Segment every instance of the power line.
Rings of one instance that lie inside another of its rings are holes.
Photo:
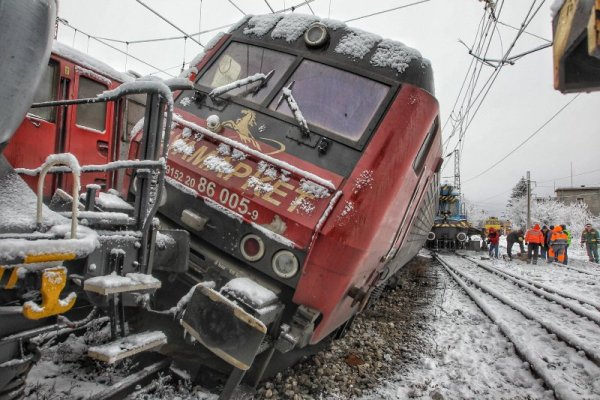
[[[203,46],[199,41],[195,39],[180,28],[175,24],[147,5],[142,1],[140,0],[136,0],[138,3],[144,7],[164,21],[170,25],[184,35],[189,38],[200,46],[204,48],[204,44]]]
[[[416,2],[415,2],[401,6],[385,10],[354,18],[343,21],[345,22],[349,22],[358,20],[386,13],[400,9],[405,8],[423,3],[431,1],[432,0],[421,0]]]
[[[470,118],[467,116],[468,121],[466,126],[459,137],[459,140],[455,147],[456,148],[461,145],[461,139],[463,138],[478,112],[489,93],[493,84],[496,80],[501,70],[506,63],[511,52],[514,48],[518,40],[525,30],[526,28],[537,14],[546,0],[542,0],[536,10],[535,7],[538,0],[534,0],[531,5],[525,17],[517,34],[506,52],[492,74],[475,99],[469,106],[468,111],[473,107],[483,92],[483,96],[477,105],[473,114]],[[499,14],[494,18],[498,21]],[[518,57],[522,57],[523,55],[515,56]]]
[[[269,0],[264,0],[264,1],[268,7],[271,11],[271,13],[275,13],[274,9],[271,6],[268,1]]]
[[[305,0],[305,3],[308,7],[312,14],[313,15],[315,15],[315,13],[309,3],[310,3],[309,1]]]
[[[128,53],[114,46],[109,44],[104,41],[73,26],[65,20],[61,18],[57,18],[59,22],[68,27],[72,29],[76,32],[79,32],[100,43],[128,57],[130,57],[143,64],[149,67],[158,72],[162,72],[171,77],[174,77],[174,75],[168,73],[143,60]]]
[[[524,31],[522,32],[533,37],[535,37],[549,43],[552,43],[552,41],[547,39],[543,37],[532,33],[527,31]],[[506,23],[499,20],[498,21],[499,24],[510,28],[518,31],[521,28],[518,28]]]
[[[232,5],[245,16],[246,14],[242,9],[235,4],[232,0],[228,0],[228,2]]]
[[[474,180],[480,177],[498,165],[507,158],[520,148],[532,138],[536,135],[565,109],[576,99],[581,95],[577,94],[576,96],[571,99],[568,103],[563,106],[534,132],[518,145],[507,154],[491,166],[482,172],[475,176],[471,178],[464,181],[464,183]]]

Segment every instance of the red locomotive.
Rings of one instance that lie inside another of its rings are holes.
[[[173,284],[163,286],[163,292],[204,281],[213,283],[196,287],[181,324],[211,351],[237,368],[264,371],[266,364],[345,330],[355,314],[364,307],[372,293],[420,250],[432,225],[437,201],[438,172],[442,162],[438,113],[430,64],[414,49],[338,23],[309,16],[292,14],[256,16],[244,20],[227,34],[217,38],[189,74],[196,88],[178,94],[167,168],[167,198],[160,211],[163,224],[184,227],[192,234],[189,271]]]
[[[442,162],[438,104],[434,94],[431,64],[412,48],[333,21],[295,13],[246,17],[228,33],[217,37],[186,74],[195,87],[176,93],[164,186],[152,200],[152,210],[157,202],[161,228],[183,228],[190,233],[190,255],[188,264],[162,262],[174,257],[158,257],[153,270],[151,249],[145,265],[127,255],[139,247],[114,241],[112,253],[122,272],[152,273],[163,285],[151,296],[125,294],[120,303],[130,331],[163,330],[168,342],[161,351],[178,357],[184,367],[187,359],[199,359],[224,373],[233,370],[224,393],[225,398],[248,371],[247,379],[255,382],[299,358],[327,338],[342,335],[359,311],[423,245],[433,223],[438,191],[438,173]],[[28,117],[5,153],[15,167],[37,167],[49,152],[71,151],[85,164],[101,164],[121,158],[128,147],[130,160],[138,159],[148,144],[139,131],[129,146],[126,124],[111,117],[123,115],[123,103],[115,110],[106,107],[103,114],[86,113],[81,106]],[[46,77],[54,77],[50,92],[62,99],[91,96],[112,86],[93,67],[76,67],[76,59],[55,53]],[[108,169],[84,176],[87,182],[118,188],[125,201],[157,190],[151,173],[139,169],[118,177]],[[45,133],[38,154],[25,155],[18,147],[31,130]],[[159,132],[165,122],[150,112],[154,104],[147,104],[143,134],[153,125]],[[87,280],[110,274],[108,267],[91,268],[89,261],[81,272]],[[70,182],[55,175],[52,188],[68,189]],[[174,239],[155,233],[149,231],[160,247]],[[94,82],[94,93],[80,92],[86,81]],[[108,304],[91,296],[90,301],[106,311]],[[70,87],[58,84],[69,80]]]

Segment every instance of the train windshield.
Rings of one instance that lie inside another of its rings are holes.
[[[358,75],[329,66],[308,60],[303,60],[288,82],[294,82],[292,93],[302,114],[308,123],[334,133],[346,139],[356,142],[361,138],[389,91],[389,86]],[[279,96],[276,96],[269,108],[292,117],[292,112],[289,107],[281,104],[277,108]]]
[[[228,95],[244,97],[251,101],[259,103],[267,97],[294,61],[295,56],[259,47],[236,42],[232,42],[213,65],[202,76],[198,83],[213,89],[224,86],[257,73],[267,74],[273,70],[273,74],[263,87],[257,93],[256,90],[262,82],[256,82],[228,91]]]

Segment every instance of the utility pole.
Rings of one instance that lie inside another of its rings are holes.
[[[531,188],[530,171],[527,171],[527,175],[526,173],[527,179],[527,213],[526,230],[529,230],[531,225]]]
[[[570,187],[573,188],[573,165],[571,161],[570,166]]]

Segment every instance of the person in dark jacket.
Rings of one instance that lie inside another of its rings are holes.
[[[572,236],[571,238],[571,233],[567,228],[565,224],[562,224],[561,226],[564,234],[566,234],[568,239],[567,242],[567,246],[565,249],[565,259],[564,264],[567,265],[568,263],[568,248],[571,244]]]
[[[546,234],[545,241],[547,248],[548,252],[546,260],[550,263],[552,259],[553,261],[553,256],[550,255],[550,250],[551,250],[550,246],[550,242],[552,234],[553,228],[554,230],[554,225],[550,225],[549,228],[548,232]]]
[[[498,258],[499,248],[499,238],[500,236],[496,229],[492,227],[489,230],[487,237],[487,242],[489,245],[489,254],[490,258],[492,257],[492,253],[494,253],[495,258]]]
[[[517,231],[513,231],[507,235],[507,253],[510,261],[511,259],[512,261],[512,248],[515,243],[518,243],[520,247],[521,253],[525,253],[523,238],[524,240],[524,233],[522,229],[518,229]]]
[[[585,229],[582,233],[581,238],[581,246],[586,248],[588,257],[590,262],[599,263],[598,244],[600,240],[600,235],[598,231],[592,227],[589,223],[585,225]]]
[[[542,259],[546,260],[547,259],[548,247],[548,234],[549,230],[547,226],[545,225],[544,225],[541,230],[541,231],[544,236],[544,242],[540,249],[541,250],[540,254]]]

